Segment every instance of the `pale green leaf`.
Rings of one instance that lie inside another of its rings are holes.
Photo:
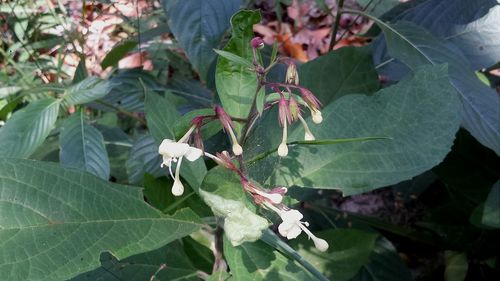
[[[109,80],[103,80],[95,76],[91,76],[84,79],[78,83],[68,88],[65,92],[63,97],[68,103],[73,105],[82,104],[88,103],[98,99],[102,98],[108,94],[111,90],[113,85]]]
[[[230,116],[242,118],[246,118],[250,111],[251,104],[256,93],[257,85],[256,73],[239,64],[219,56],[216,69],[216,84],[218,95],[225,110]],[[253,25],[259,22],[261,19],[260,13],[256,11],[243,10],[234,15],[231,19],[232,31],[232,36],[224,50],[239,56],[245,59],[252,60],[252,48],[249,41],[254,37],[253,30]]]

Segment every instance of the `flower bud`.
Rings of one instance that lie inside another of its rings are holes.
[[[243,150],[241,146],[237,143],[234,143],[232,147],[232,152],[233,150],[234,155],[238,156],[242,154]]]
[[[300,110],[300,108],[296,100],[290,94],[289,103],[289,109],[291,120],[292,122],[297,120],[299,117],[301,113]]]
[[[251,40],[250,44],[251,43],[252,48],[256,49],[260,49],[264,48],[264,42],[262,38],[260,37],[255,37]]]
[[[184,192],[184,187],[180,180],[176,178],[173,185],[171,190],[173,195],[176,196],[181,196]]]
[[[321,112],[318,110],[312,110],[311,113],[313,122],[316,124],[320,124],[323,120]]]
[[[294,62],[290,62],[289,61],[288,66],[286,73],[286,80],[285,78],[286,83],[290,84],[299,85],[299,78],[296,66]]]
[[[288,147],[286,143],[281,143],[278,148],[278,154],[280,157],[284,157],[288,155]]]

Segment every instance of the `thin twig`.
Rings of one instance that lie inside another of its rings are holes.
[[[336,43],[336,37],[340,23],[341,10],[342,10],[344,4],[344,0],[339,0],[338,2],[337,11],[334,24],[331,35],[331,39],[328,50],[331,51],[332,51]]]

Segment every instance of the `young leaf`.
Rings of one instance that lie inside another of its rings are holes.
[[[70,104],[75,105],[80,104],[84,104],[101,98],[105,96],[109,93],[112,88],[112,83],[108,80],[104,81],[99,78],[94,76],[91,76],[86,78],[77,84],[70,87],[65,91],[63,98]]]
[[[134,40],[127,40],[113,47],[111,51],[107,53],[105,57],[101,63],[101,67],[104,69],[110,66],[114,66],[118,64],[118,63],[125,55],[131,51],[138,45],[138,41]]]
[[[53,128],[57,118],[59,109],[60,101],[50,98],[46,98],[38,101],[34,101],[24,108],[15,112],[10,119],[6,122],[5,126],[0,128],[0,157],[6,157],[27,158],[40,146]]]
[[[143,201],[143,197],[139,188],[119,185],[107,182],[85,172],[61,167],[53,163],[14,159],[0,159],[0,209],[2,213],[0,220],[0,235],[3,239],[0,250],[3,254],[0,260],[0,275],[7,280],[65,280],[73,277],[80,273],[99,267],[99,256],[102,252],[109,251],[119,259],[158,248],[176,239],[188,235],[200,227],[200,222],[182,219],[186,215],[169,217],[162,214]]]
[[[85,119],[83,112],[80,112],[73,115],[66,120],[62,126],[59,140],[60,146],[60,163],[64,166],[76,168],[89,172],[105,180],[109,180],[110,170],[110,166],[107,152],[102,134],[95,128],[90,125]]]
[[[216,53],[230,61],[245,67],[252,68],[253,66],[252,62],[239,56],[229,52],[223,50],[219,50],[215,49],[214,50]]]
[[[231,116],[241,118],[246,118],[249,113],[257,87],[257,82],[255,73],[247,68],[231,61],[223,57],[219,57],[216,69],[216,85],[218,94],[225,111]],[[259,22],[261,19],[260,13],[256,11],[251,11],[243,10],[234,15],[231,19],[233,35],[223,50],[239,56],[245,59],[252,60],[252,48],[249,41],[254,37],[253,30],[253,25]]]
[[[446,66],[425,66],[418,69],[414,75],[393,86],[381,90],[372,96],[356,95],[347,95],[333,102],[323,110],[323,124],[309,126],[317,139],[353,138],[371,136],[384,136],[392,139],[347,143],[336,145],[302,145],[290,147],[289,155],[278,160],[276,156],[269,156],[252,164],[248,169],[252,177],[271,185],[298,186],[319,188],[340,189],[347,195],[363,192],[409,179],[438,164],[449,151],[460,121],[460,102],[448,79]],[[248,146],[260,146],[262,138],[274,140],[271,147],[276,148],[280,138],[280,132],[277,128],[275,116],[271,116],[270,121],[260,126],[265,133],[257,129],[249,140]],[[290,134],[289,141],[302,140],[304,136],[303,129],[297,124]]]

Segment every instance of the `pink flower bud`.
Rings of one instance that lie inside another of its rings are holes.
[[[301,95],[302,98],[311,109],[315,110],[319,110],[321,106],[321,102],[317,98],[311,91],[305,88],[299,88]]]
[[[257,49],[262,49],[264,46],[264,42],[262,38],[260,37],[255,37],[251,40],[250,44],[251,43],[252,48]]]
[[[279,119],[280,125],[283,127],[286,122],[290,122],[291,120],[290,112],[289,108],[289,104],[288,102],[283,95],[282,95],[278,103]]]
[[[231,131],[235,126],[232,120],[229,115],[225,112],[223,108],[219,106],[215,106],[215,111],[217,118],[219,118],[220,121],[223,126],[227,131]]]
[[[288,66],[286,73],[286,77],[285,79],[286,83],[295,85],[299,85],[299,78],[296,66],[294,62],[292,61],[287,62]]]
[[[289,109],[291,120],[292,122],[297,120],[301,114],[300,108],[296,100],[290,94],[289,103]]]

